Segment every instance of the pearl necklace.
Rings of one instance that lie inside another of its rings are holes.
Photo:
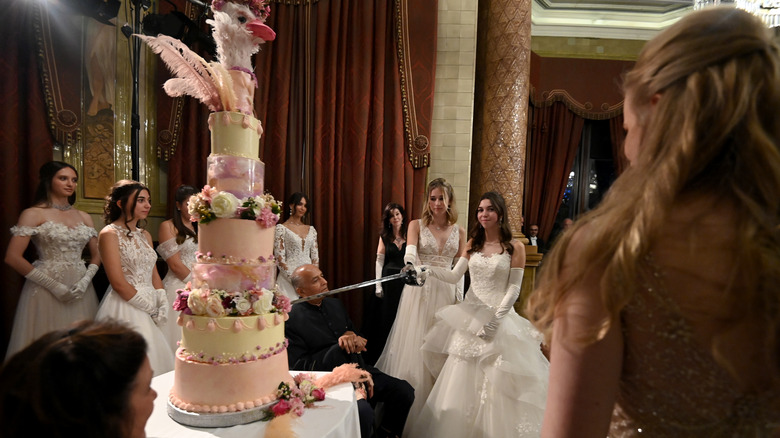
[[[52,202],[51,205],[51,207],[61,211],[67,211],[73,208],[71,204],[67,204],[63,205],[56,204]]]

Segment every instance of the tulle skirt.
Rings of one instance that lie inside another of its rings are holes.
[[[165,325],[159,327],[166,339],[171,349],[175,353],[182,336],[181,328],[177,323],[179,312],[172,309],[173,304],[177,297],[177,290],[185,288],[186,284],[177,277],[170,269],[162,281],[166,292],[166,296],[171,307],[169,307],[169,318]]]
[[[405,380],[415,389],[415,400],[408,416],[404,435],[423,405],[434,383],[435,377],[425,366],[421,349],[424,336],[433,325],[436,312],[443,307],[455,303],[455,286],[430,277],[422,287],[404,286],[396,318],[383,351],[375,366],[388,375]],[[372,348],[370,342],[366,348]]]
[[[26,347],[41,336],[51,331],[67,328],[77,321],[95,319],[98,303],[97,298],[93,285],[89,285],[84,296],[80,299],[69,303],[62,303],[48,290],[27,279],[23,286],[16,312],[9,344],[6,355],[6,359]],[[86,272],[86,268],[83,263],[74,264],[66,269],[47,269],[46,262],[36,261],[33,266],[58,281],[69,286],[74,284],[81,279]]]
[[[512,311],[504,317],[492,341],[485,341],[476,336],[481,327],[492,318],[494,311],[483,304],[468,299],[461,304],[444,308],[437,315],[437,323],[424,339],[423,354],[426,366],[436,378],[436,382],[418,417],[409,427],[411,437],[536,437],[540,435],[548,383],[549,363],[540,350],[541,336],[528,321]]]
[[[123,299],[110,287],[101,303],[97,313],[96,319],[100,320],[107,319],[113,319],[123,322],[141,334],[148,344],[147,354],[155,377],[174,369],[174,354],[162,332],[147,313],[133,306]]]

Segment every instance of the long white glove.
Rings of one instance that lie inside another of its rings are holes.
[[[429,275],[442,281],[447,283],[454,284],[458,283],[468,269],[468,260],[464,257],[460,257],[455,265],[451,270],[439,267],[427,267]]]
[[[417,246],[415,245],[407,245],[406,248],[405,254],[403,260],[405,264],[413,264],[416,262],[417,256]]]
[[[157,295],[157,291],[150,287],[146,287],[137,290],[136,294],[128,301],[128,303],[150,315],[154,319],[158,317]]]
[[[167,299],[166,289],[155,289],[156,297],[157,316],[152,316],[153,320],[157,326],[162,326],[166,323],[168,319],[169,307],[171,307]]]
[[[506,314],[512,309],[520,294],[521,287],[524,270],[523,268],[511,268],[509,276],[509,280],[507,290],[501,303],[497,308],[491,320],[484,325],[477,334],[478,337],[488,341],[493,339],[501,321]]]
[[[69,292],[73,294],[76,299],[82,298],[85,293],[94,276],[98,270],[98,266],[94,264],[90,264],[87,268],[86,272],[83,277],[70,288]]]
[[[382,276],[382,274],[385,258],[385,254],[376,253],[375,272],[375,278],[379,280]],[[375,293],[377,297],[382,298],[383,296],[383,290],[382,283],[378,283],[374,286],[376,287]]]
[[[62,303],[68,303],[76,299],[76,296],[71,292],[67,286],[60,282],[55,280],[47,275],[42,271],[34,267],[29,273],[25,275],[25,278],[43,287],[49,291]]]

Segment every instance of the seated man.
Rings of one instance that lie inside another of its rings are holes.
[[[410,409],[414,399],[414,389],[405,381],[386,375],[374,367],[364,366],[360,353],[366,350],[367,340],[354,332],[352,323],[340,301],[333,298],[320,298],[320,299],[294,304],[285,327],[285,334],[289,341],[288,352],[290,370],[319,371],[330,371],[337,366],[347,363],[357,363],[371,374],[373,381],[373,388],[368,388],[365,398],[358,400],[362,437],[367,438],[371,435],[371,428],[374,416],[373,409],[378,401],[383,403],[383,418],[375,436],[382,437],[400,436]],[[310,264],[296,268],[291,277],[291,282],[299,296],[304,297],[328,291],[328,285],[318,267]]]

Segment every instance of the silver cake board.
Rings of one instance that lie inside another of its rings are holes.
[[[167,411],[170,418],[179,423],[188,426],[207,428],[229,427],[258,421],[262,419],[266,416],[266,409],[271,407],[277,400],[271,402],[257,407],[236,412],[216,413],[196,413],[183,410],[173,405],[169,400],[167,403]]]

